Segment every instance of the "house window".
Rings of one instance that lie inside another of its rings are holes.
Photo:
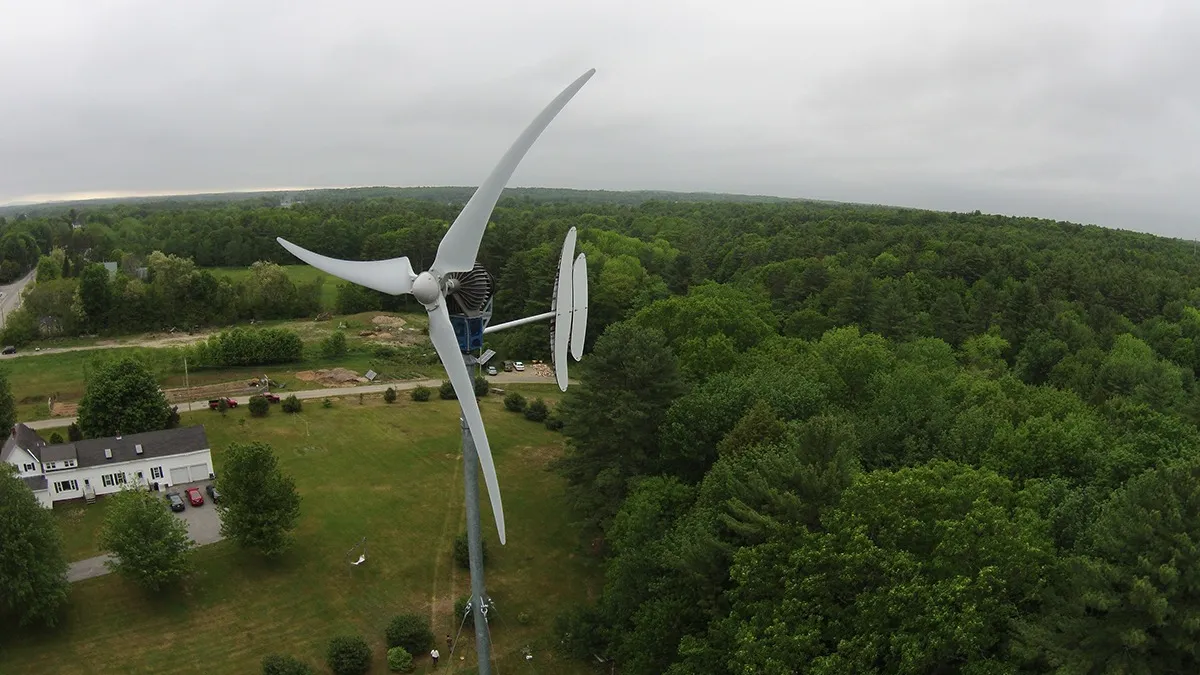
[[[74,491],[78,490],[78,485],[76,480],[70,480],[64,481],[55,482],[54,485],[56,493],[67,491]]]
[[[161,479],[163,476],[163,472],[162,467],[151,467],[151,475],[152,479]]]
[[[64,461],[64,466],[68,468],[72,467],[76,464],[74,460],[69,460],[69,459]]]
[[[56,467],[56,462],[50,462],[45,465],[48,470],[57,468]]]
[[[102,483],[105,487],[109,487],[120,484],[126,484],[126,476],[124,472],[117,472],[119,473],[107,474],[102,475]]]
[[[27,471],[32,471],[36,469],[36,465],[31,463],[25,463],[23,469],[24,471],[29,472]]]

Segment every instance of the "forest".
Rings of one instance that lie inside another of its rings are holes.
[[[562,648],[583,660],[612,659],[623,673],[1200,673],[1200,430],[1200,261],[1191,242],[1043,219],[794,201],[595,200],[526,195],[505,197],[494,213],[479,259],[498,279],[497,321],[547,310],[564,232],[575,225],[589,262],[590,338],[579,379],[555,411],[569,440],[557,467],[579,521],[579,547],[603,560],[606,584],[597,602],[557,617]],[[224,325],[270,313],[307,316],[316,292],[280,283],[276,265],[297,262],[273,240],[277,235],[329,256],[365,259],[408,255],[417,270],[428,268],[442,234],[465,199],[426,200],[382,194],[350,199],[310,199],[286,209],[259,201],[98,205],[9,216],[0,226],[0,271],[12,278],[35,267],[57,283],[57,304],[26,301],[27,319],[10,321],[30,339],[52,332],[116,332],[171,322]],[[545,328],[534,326],[496,335],[496,347],[533,358],[547,355]],[[405,301],[342,285],[337,310],[400,309]],[[257,283],[215,280],[205,267],[256,265]],[[118,260],[122,271],[110,282],[94,262]],[[72,306],[70,327],[58,314]]]

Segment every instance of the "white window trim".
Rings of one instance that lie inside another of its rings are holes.
[[[151,467],[151,479],[163,479],[163,470],[161,466]]]

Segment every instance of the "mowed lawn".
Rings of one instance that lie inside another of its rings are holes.
[[[430,616],[439,643],[458,630],[460,617],[452,616],[453,600],[469,592],[469,575],[452,561],[453,537],[465,528],[458,409],[453,401],[412,402],[404,395],[391,406],[376,397],[337,399],[331,410],[308,400],[301,415],[285,415],[274,407],[268,419],[252,419],[241,408],[222,417],[201,412],[185,415],[185,423],[202,422],[206,427],[219,474],[229,442],[259,440],[272,444],[284,470],[295,477],[303,502],[295,549],[278,563],[266,563],[226,542],[200,548],[194,555],[199,573],[182,591],[151,597],[112,575],[74,584],[66,624],[55,630],[5,631],[0,637],[0,673],[255,673],[264,654],[279,652],[306,658],[324,672],[323,655],[328,638],[343,632],[363,633],[375,651],[374,673],[386,673],[383,630],[391,615],[410,610]],[[497,607],[491,626],[500,673],[590,673],[588,665],[558,659],[553,652],[552,622],[558,611],[595,596],[602,582],[598,564],[579,553],[578,536],[565,509],[562,480],[545,468],[562,450],[562,436],[503,409],[499,396],[490,396],[482,405],[500,477],[508,532],[508,546],[499,546],[486,494],[481,494],[489,550],[488,585]],[[453,659],[444,650],[439,672],[474,672],[473,633],[464,629]],[[359,569],[350,567],[346,553],[366,535],[369,561]],[[84,552],[87,527],[74,521],[68,548]],[[519,651],[528,644],[535,658],[527,662]],[[420,658],[416,672],[429,670],[428,657]]]
[[[282,266],[289,278],[298,286],[318,279],[322,281],[321,292],[321,305],[327,311],[333,311],[336,301],[337,285],[344,282],[309,265],[297,264]],[[216,276],[221,276],[229,278],[235,282],[249,276],[251,271],[250,267],[222,267],[220,268],[203,268]]]

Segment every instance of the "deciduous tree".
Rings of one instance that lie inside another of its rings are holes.
[[[105,498],[107,502],[104,522],[99,535],[100,550],[113,554],[113,558],[105,563],[109,568],[148,591],[156,591],[179,581],[191,572],[193,568],[190,554],[194,546],[184,522],[171,513],[165,500],[157,494],[138,488],[127,488]]]
[[[99,367],[92,374],[78,409],[79,426],[84,436],[93,438],[165,429],[171,413],[170,406],[154,377],[144,365],[132,358],[122,358]]]
[[[270,445],[259,442],[242,443],[236,442],[230,444],[225,456],[224,468],[217,482],[222,494],[221,502],[216,505],[221,518],[221,532],[242,546],[266,556],[276,556],[286,551],[292,543],[292,533],[296,526],[300,513],[300,496],[296,490],[294,480],[279,469],[276,456]]]
[[[69,585],[66,576],[68,566],[63,553],[59,527],[52,513],[41,506],[28,486],[17,476],[13,466],[4,461],[0,466],[0,617],[14,619],[20,626],[37,622],[50,626],[56,625],[67,599]]]

